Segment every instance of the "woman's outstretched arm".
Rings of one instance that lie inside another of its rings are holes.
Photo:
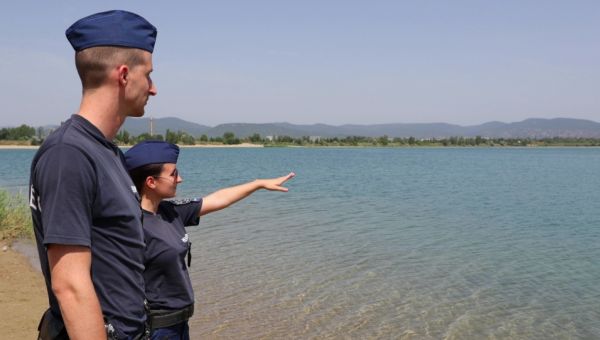
[[[223,209],[247,197],[259,189],[265,189],[271,191],[277,191],[286,192],[289,190],[281,185],[296,175],[292,172],[287,175],[281,177],[270,179],[259,179],[243,184],[222,189],[210,194],[203,198],[202,206],[199,212],[199,216]]]

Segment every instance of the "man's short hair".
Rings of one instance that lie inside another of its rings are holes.
[[[110,70],[124,64],[131,68],[143,63],[143,51],[139,49],[114,46],[98,46],[82,50],[76,53],[75,58],[76,67],[83,86],[83,91],[95,89],[101,86],[106,80]]]

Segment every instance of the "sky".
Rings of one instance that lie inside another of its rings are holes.
[[[475,125],[490,121],[514,122],[530,118],[568,117],[600,121],[600,1],[512,1],[377,1],[313,1],[228,1],[107,1],[38,1],[23,0],[3,3],[0,15],[0,126],[59,124],[78,110],[82,89],[74,65],[74,52],[63,34],[67,27],[84,16],[111,9],[123,9],[139,13],[159,29],[153,59],[154,67],[153,78],[159,94],[149,100],[145,116],[180,118],[200,124],[287,122],[297,124],[361,124],[445,122],[462,125]]]

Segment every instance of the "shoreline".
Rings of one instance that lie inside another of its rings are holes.
[[[226,144],[206,144],[184,145],[177,145],[181,148],[262,148],[265,146],[261,144],[244,143],[240,143],[242,144],[234,144],[230,145]]]
[[[531,149],[532,148],[600,148],[600,146],[572,145],[552,145],[542,146],[538,145],[528,146],[448,146],[429,146],[425,145],[417,146],[376,146],[332,145],[316,145],[312,146],[304,145],[268,145],[245,143],[231,145],[223,144],[207,144],[185,145],[177,145],[181,148],[308,148],[357,148],[400,149],[432,149],[436,148],[441,149],[492,149],[515,148]],[[0,145],[0,150],[37,150],[40,146],[24,145]],[[134,145],[125,145],[118,147],[122,148],[129,148]]]
[[[261,148],[265,147],[261,144],[242,143],[240,144],[229,145],[223,144],[224,145],[214,144],[207,144],[185,145],[177,145],[181,148]],[[38,149],[40,146],[26,145],[12,145],[6,144],[8,145],[0,145],[0,150],[21,149]],[[131,147],[134,145],[128,145],[126,146],[118,146],[121,147]]]
[[[0,145],[0,149],[38,149],[39,147],[40,146],[24,145]]]
[[[5,312],[0,320],[0,328],[6,337],[12,339],[36,339],[38,334],[37,327],[42,314],[48,307],[48,300],[45,283],[39,265],[35,244],[28,240],[17,240],[12,243],[6,240],[0,240],[0,308]]]

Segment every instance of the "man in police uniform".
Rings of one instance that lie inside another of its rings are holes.
[[[35,156],[32,164],[30,202],[41,265],[47,286],[50,306],[40,325],[40,338],[45,339],[107,339],[140,339],[145,337],[145,322],[143,268],[144,240],[137,192],[123,164],[123,154],[111,141],[127,116],[142,116],[149,96],[156,95],[157,91],[149,76],[152,69],[152,54],[157,33],[156,28],[139,15],[124,11],[109,11],[95,14],[75,22],[65,33],[75,52],[76,67],[82,82],[83,92],[79,111],[48,137]]]

